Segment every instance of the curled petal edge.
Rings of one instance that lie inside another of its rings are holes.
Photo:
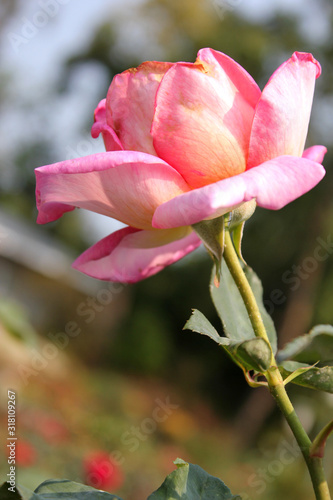
[[[159,206],[154,213],[152,224],[154,228],[168,228],[194,224],[202,220],[215,218],[233,210],[243,203],[255,199],[258,206],[273,210],[280,209],[312,189],[325,176],[325,171],[322,165],[310,159],[291,156],[282,156],[265,162],[258,166],[243,173],[203,187],[178,196]],[[314,149],[307,154],[314,155]],[[324,150],[320,150],[320,157]]]
[[[106,99],[103,99],[98,105],[95,111],[94,116],[95,121],[91,129],[91,137],[96,138],[102,133],[104,143],[107,151],[116,151],[124,149],[119,138],[114,130],[108,124],[106,120]]]
[[[327,151],[326,147],[322,145],[315,145],[304,150],[302,157],[316,162],[321,164]]]

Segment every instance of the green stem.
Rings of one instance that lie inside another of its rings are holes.
[[[272,354],[271,366],[265,374],[271,393],[285,417],[294,435],[303,455],[308,468],[317,500],[331,500],[321,458],[310,456],[310,450],[312,443],[301,423],[298,417],[286,391],[282,376],[278,368],[274,355]],[[244,273],[235,250],[233,244],[229,231],[226,231],[225,240],[225,246],[223,256],[243,300],[249,316],[255,335],[264,339],[270,344],[255,297]]]

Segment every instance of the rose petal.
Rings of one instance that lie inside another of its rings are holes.
[[[156,106],[152,129],[155,149],[158,155],[179,171],[188,183],[194,188],[203,186],[240,173],[245,170],[251,128],[254,110],[242,93],[246,90],[245,79],[235,76],[237,70],[225,72],[221,66],[203,63],[201,64],[177,63],[165,75],[157,91]],[[253,94],[253,88],[249,83],[249,93]],[[240,80],[242,92],[236,87]],[[232,78],[227,74],[232,72]]]
[[[124,150],[119,139],[113,129],[107,124],[106,119],[106,99],[103,99],[98,105],[95,111],[94,116],[95,122],[92,127],[91,132],[92,137],[97,138],[101,132],[103,137],[106,150],[111,151]]]
[[[322,163],[324,157],[327,152],[327,148],[324,146],[320,145],[316,145],[306,149],[303,153],[302,157],[314,161],[318,163]]]
[[[202,220],[215,218],[234,209],[242,203],[255,198],[258,205],[268,209],[277,210],[299,197],[311,189],[325,176],[325,169],[318,163],[308,159],[289,156],[281,156],[241,174],[189,192],[167,202],[156,209],[153,219],[153,227],[160,228],[167,228],[194,224]]]
[[[231,81],[240,93],[244,99],[248,101],[251,107],[255,108],[261,95],[261,90],[253,78],[244,68],[231,58],[225,54],[209,48],[205,48],[198,51],[197,62],[203,62],[210,65],[214,71],[214,75],[224,86],[227,80]]]
[[[106,103],[106,119],[111,128],[115,130],[125,150],[142,151],[156,156],[150,132],[153,117],[156,92],[159,84],[166,71],[173,65],[171,63],[153,62],[145,62],[137,68],[133,68],[115,76],[108,91]]]
[[[177,261],[197,248],[201,242],[197,235],[189,228],[181,228],[169,230],[161,230],[141,231],[130,227],[126,227],[106,237],[84,252],[73,264],[74,268],[94,278],[111,281],[129,283],[134,283],[157,273],[167,266]]]
[[[190,189],[177,171],[160,159],[144,153],[118,151],[102,153],[66,161],[42,167],[36,169],[37,185],[36,189],[37,207],[39,211],[37,223],[46,223],[57,219],[65,212],[77,207],[86,209],[112,217],[134,227],[145,229],[150,229],[152,216],[158,205]]]
[[[311,110],[314,90],[315,80],[320,75],[320,64],[309,54],[295,52],[292,57],[279,67],[272,76],[263,91],[255,113],[251,134],[248,164],[247,168],[251,168],[275,157],[286,155],[302,156],[307,133]]]

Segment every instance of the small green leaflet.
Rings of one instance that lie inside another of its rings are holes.
[[[221,345],[228,345],[231,341],[225,337],[221,337],[213,326],[205,316],[198,310],[194,309],[192,312],[192,315],[186,323],[183,329],[187,329],[205,335],[209,337],[217,343]]]
[[[178,458],[174,463],[177,465],[177,469],[167,476],[160,488],[150,495],[147,500],[241,500],[240,496],[234,496],[226,485],[219,479],[210,475],[200,467],[186,462]]]

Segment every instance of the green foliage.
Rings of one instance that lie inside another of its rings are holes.
[[[255,338],[255,336],[247,311],[242,298],[225,262],[222,262],[222,279],[219,287],[217,288],[212,280],[210,287],[211,295],[215,306],[223,325],[225,335],[233,341],[238,342]],[[263,294],[262,286],[258,277],[250,267],[245,266],[244,271],[257,301],[262,317],[272,348],[274,353],[276,350],[276,331],[272,320],[265,309],[262,298]]]
[[[282,362],[289,359],[302,362],[315,363],[319,361],[324,362],[333,361],[333,326],[329,325],[316,325],[308,334],[295,338],[290,342],[281,350],[279,352],[277,356],[277,361]]]
[[[16,487],[16,492],[14,493],[8,491],[8,483],[3,484],[0,489],[0,495],[2,500],[82,500],[121,500],[120,497],[104,492],[88,486],[67,480],[49,480],[44,482],[36,488],[34,492],[32,492],[23,487],[19,486]]]
[[[192,315],[183,328],[188,329],[201,334],[208,336],[218,344],[223,346],[235,362],[243,367],[246,371],[250,370],[254,370],[260,373],[266,371],[270,366],[272,355],[271,349],[267,342],[264,339],[256,337],[239,342],[233,342],[229,339],[225,337],[221,337],[205,316],[199,310],[193,310]]]
[[[259,373],[265,372],[271,364],[272,354],[271,346],[263,339],[255,336],[244,302],[224,260],[222,260],[222,279],[219,286],[215,286],[215,275],[213,271],[210,289],[214,304],[221,319],[226,337],[221,337],[205,316],[195,309],[184,328],[200,333],[209,337],[224,348],[233,360],[237,364],[245,371],[253,370]],[[274,350],[276,350],[276,333],[273,322],[265,310],[262,298],[263,293],[261,283],[258,277],[249,267],[245,265],[245,273],[258,303],[269,338]]]
[[[233,343],[226,348],[242,365],[247,370],[254,370],[260,373],[265,372],[269,367],[271,363],[272,355],[271,349],[268,343],[264,339],[256,337],[239,343]]]
[[[333,366],[331,366],[333,359],[333,327],[329,325],[316,325],[308,334],[295,338],[290,342],[281,350],[277,353],[277,361],[280,365],[281,371],[284,377],[289,379],[292,383],[306,387],[331,393],[333,393]],[[312,366],[314,362],[317,366]]]
[[[282,374],[285,378],[291,375],[292,373],[301,368],[309,368],[303,373],[299,375],[292,380],[292,383],[305,387],[326,392],[333,393],[333,366],[313,367],[307,364],[294,361],[285,361],[279,367]]]
[[[209,337],[217,343],[221,345],[226,345],[230,344],[230,340],[225,337],[221,337],[213,326],[205,316],[199,311],[194,309],[190,318],[186,323],[183,329],[188,329],[201,334],[205,335]]]
[[[241,500],[241,496],[234,496],[229,489],[221,480],[210,475],[204,471],[201,467],[187,463],[180,459],[178,459],[174,462],[177,466],[177,470],[173,471],[165,480],[159,489],[149,496],[147,500],[234,500]]]

